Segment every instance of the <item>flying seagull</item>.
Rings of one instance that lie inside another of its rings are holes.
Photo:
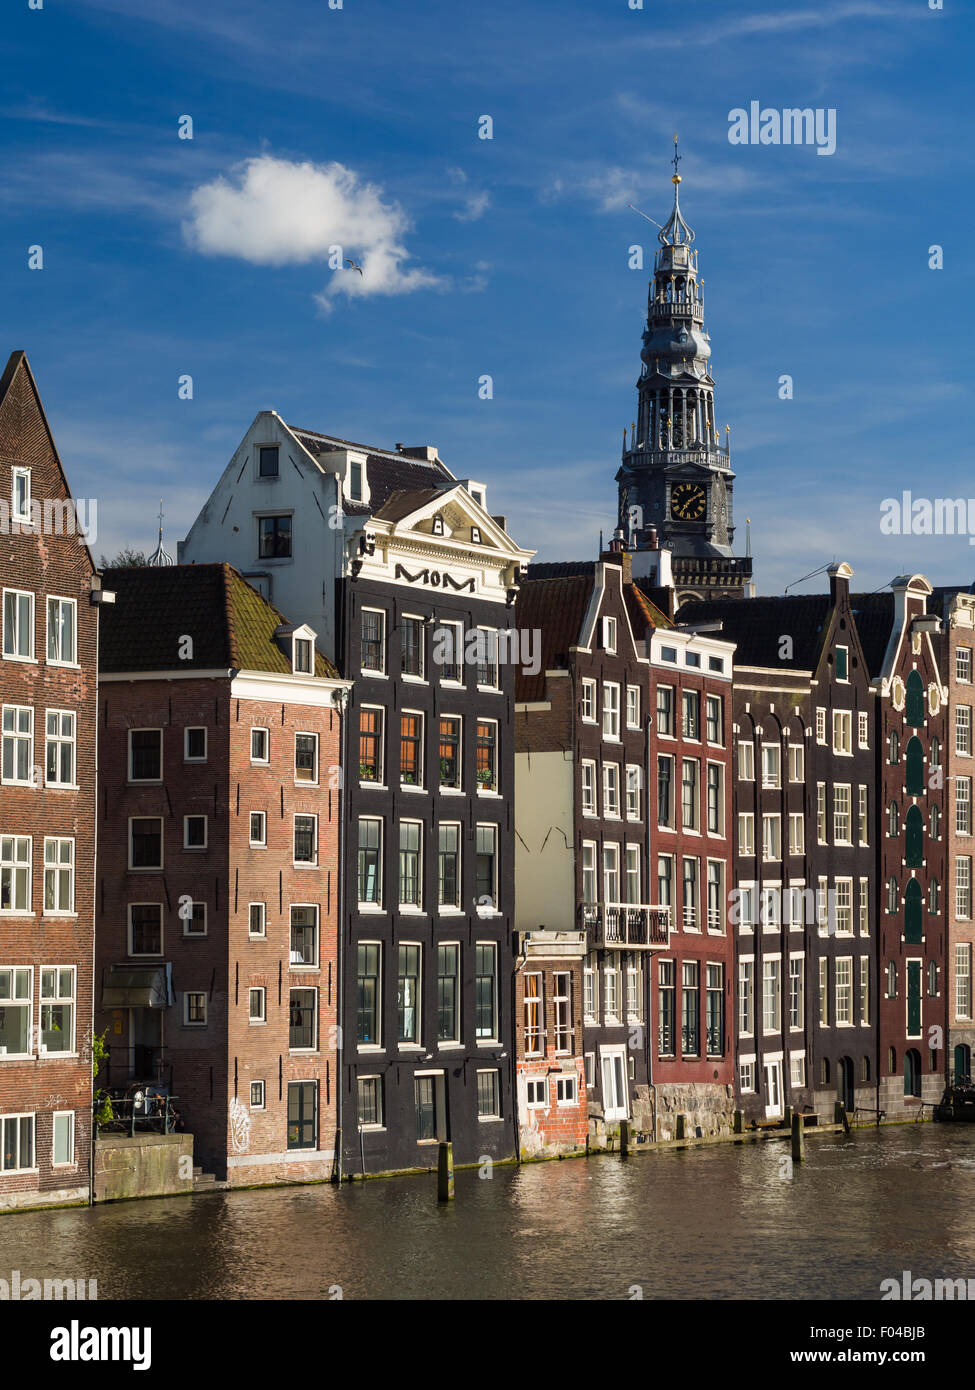
[[[359,265],[352,259],[345,258],[345,265],[358,272],[362,277],[363,273],[362,267]]]

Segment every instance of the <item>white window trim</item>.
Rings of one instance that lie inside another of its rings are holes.
[[[199,813],[193,813],[183,817],[183,849],[192,852],[201,852],[208,849],[208,815]],[[204,838],[202,844],[190,845],[188,839],[189,820],[202,820],[204,824]]]
[[[11,491],[10,520],[21,525],[32,525],[33,519],[31,505],[33,499],[32,486],[32,472],[31,467],[12,465],[11,470]],[[18,512],[16,508],[17,490],[17,478],[26,478],[27,483],[26,494],[26,513]]]
[[[265,1026],[267,1022],[267,989],[263,986],[248,986],[248,1021],[250,1026]],[[255,1016],[252,1012],[252,998],[253,994],[259,994],[261,1001],[261,1012],[259,1016]]]
[[[56,789],[77,790],[77,712],[57,707],[45,707],[44,712],[44,783],[47,788]],[[47,776],[47,751],[50,743],[58,745],[70,743],[73,750],[72,762],[74,778],[70,783],[49,780]],[[62,716],[70,716],[72,721],[72,735],[70,739],[63,738],[59,733],[52,739],[47,732],[47,718],[49,714],[57,714],[59,729]]]
[[[208,762],[209,743],[207,727],[200,725],[184,726],[184,752],[183,759],[184,763],[201,764]],[[191,756],[188,751],[189,737],[191,731],[202,731],[204,736],[204,752],[202,756]]]
[[[37,664],[35,635],[36,623],[36,594],[32,591],[13,588],[3,588],[0,598],[2,605],[0,609],[0,624],[3,628],[3,639],[5,644],[6,637],[5,614],[6,604],[5,600],[8,594],[29,598],[31,614],[30,623],[30,655],[7,653],[0,645],[0,655],[4,661],[13,661],[28,664]]]
[[[127,729],[127,781],[135,785],[161,785],[164,780],[164,759],[165,749],[163,728],[158,726],[140,726]],[[151,732],[159,734],[159,753],[160,775],[154,778],[134,778],[133,773],[133,750],[132,735],[138,732]]]
[[[127,955],[134,959],[158,959],[163,956],[165,943],[165,922],[163,904],[159,902],[149,901],[139,901],[127,903]],[[133,935],[132,908],[136,907],[151,906],[159,909],[159,950],[155,952],[134,952],[133,947]]]
[[[62,668],[80,669],[80,664],[77,659],[79,643],[78,620],[78,603],[76,598],[54,594],[46,594],[44,608],[45,616],[45,656],[47,665]],[[73,621],[72,625],[74,652],[75,660],[69,661],[50,657],[49,653],[50,639],[50,620],[49,605],[52,601],[61,604],[68,604],[73,610]]]
[[[251,764],[264,766],[269,764],[270,745],[269,728],[262,726],[252,726],[249,731],[249,760]],[[263,758],[254,756],[253,747],[253,734],[262,732],[265,736],[264,740],[265,754]]]
[[[267,848],[267,813],[264,811],[248,811],[248,823],[249,847],[254,848]],[[255,840],[252,836],[252,822],[251,818],[255,815],[260,816],[263,830],[263,839]]]
[[[293,752],[294,760],[293,765],[294,785],[301,787],[318,787],[320,783],[320,738],[317,731],[304,729],[295,729],[294,734]],[[315,758],[314,777],[310,779],[299,779],[297,765],[297,741],[298,737],[308,737],[314,739],[315,749]]]
[[[128,869],[129,873],[145,874],[162,873],[165,866],[165,844],[164,817],[152,815],[128,816],[127,829],[128,859]],[[160,832],[160,855],[159,864],[150,866],[134,866],[132,862],[133,852],[133,845],[132,826],[135,819],[144,820],[154,820],[159,822]]]
[[[293,822],[292,833],[292,866],[297,869],[317,869],[319,865],[319,817],[317,813],[309,812],[294,812],[292,818]],[[309,860],[298,860],[294,857],[296,821],[299,817],[312,819],[314,823],[313,836],[313,857]]]
[[[205,990],[189,990],[183,992],[182,1026],[195,1029],[206,1027],[208,1022],[208,998]],[[189,1008],[190,995],[203,997],[203,1020],[190,1020],[188,1016]]]
[[[247,933],[249,938],[256,939],[262,939],[266,938],[267,932],[267,907],[266,902],[256,902],[248,902]],[[255,907],[261,907],[261,930],[258,932],[253,931],[251,925],[251,909]]]
[[[52,1117],[51,1152],[51,1167],[61,1170],[77,1168],[76,1125],[74,1111],[54,1111]],[[55,1140],[56,1120],[67,1116],[71,1122],[69,1128],[71,1159],[59,1162],[55,1160]]]

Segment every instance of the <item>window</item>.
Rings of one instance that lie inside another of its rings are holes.
[[[319,936],[318,919],[318,908],[314,905],[292,905],[290,911],[290,964],[292,968],[317,967],[319,962],[318,951]]]
[[[859,929],[862,936],[869,936],[870,926],[869,901],[869,879],[860,877],[859,884]]]
[[[795,783],[800,783],[804,781],[804,746],[800,744],[788,746],[789,781]]]
[[[708,695],[706,699],[706,735],[708,742],[717,745],[723,745],[723,702],[722,697]]]
[[[360,817],[358,823],[358,904],[380,906],[382,901],[382,865],[381,858],[382,836],[382,822],[378,818]]]
[[[940,838],[940,812],[937,805],[931,805],[929,816],[930,826],[930,834],[932,839],[936,840]]]
[[[603,768],[603,796],[604,816],[618,818],[620,814],[619,787],[619,765],[614,763],[604,763]]]
[[[498,730],[496,722],[479,720],[476,725],[476,776],[478,791],[489,792],[498,792]]]
[[[184,833],[183,838],[183,847],[189,849],[207,849],[207,817],[203,815],[183,816]]]
[[[612,683],[603,683],[603,700],[602,729],[603,737],[610,740],[618,741],[620,736],[620,686]]]
[[[289,1082],[288,1087],[287,1149],[316,1149],[318,1142],[318,1082]]]
[[[618,972],[615,963],[608,959],[603,970],[603,1005],[605,1021],[618,1022],[620,1017],[619,982]]]
[[[860,748],[865,749],[869,747],[869,713],[862,711],[858,713],[858,744]]]
[[[249,1023],[254,1024],[262,1024],[266,1022],[266,989],[262,987],[249,988],[248,995]]]
[[[697,1056],[700,1052],[700,963],[696,961],[684,961],[682,967],[682,1033],[681,1037],[682,1055],[687,1056]]]
[[[378,1076],[361,1077],[357,1077],[357,1120],[359,1128],[383,1128],[382,1078]]]
[[[475,1037],[482,1040],[496,1040],[498,1036],[498,1003],[497,948],[495,943],[477,942],[475,946]]]
[[[673,736],[674,730],[674,688],[667,686],[658,686],[656,695],[657,723],[657,732],[659,736]]]
[[[401,621],[401,671],[403,675],[422,679],[425,673],[424,652],[424,620],[418,617],[403,617]]]
[[[265,1101],[266,1089],[264,1080],[250,1082],[250,1110],[263,1110],[265,1107]]]
[[[186,727],[184,731],[184,762],[205,762],[207,758],[207,729],[203,727]]]
[[[72,914],[74,910],[74,863],[75,841],[70,838],[44,838],[44,914]]]
[[[3,1172],[31,1170],[35,1169],[34,1140],[34,1127],[35,1121],[33,1115],[6,1115],[0,1118],[0,1137],[2,1137]]]
[[[858,1008],[860,1025],[866,1027],[870,1025],[870,995],[869,991],[870,965],[870,957],[861,955],[859,970],[859,995]]]
[[[437,945],[437,1042],[455,1043],[460,1041],[460,1025],[459,1010],[460,1000],[459,945],[455,943]]]
[[[955,862],[956,891],[955,896],[955,914],[959,919],[969,920],[972,915],[972,903],[971,872],[972,860],[971,856],[957,856]]]
[[[628,728],[640,728],[640,687],[627,684],[626,691],[626,720]]]
[[[804,850],[804,814],[800,813],[789,813],[789,854],[802,854]]]
[[[476,652],[477,656],[476,669],[476,682],[479,687],[491,689],[498,689],[498,630],[478,627],[477,631]]]
[[[205,902],[189,900],[189,902],[181,903],[179,909],[179,917],[183,924],[183,937],[203,937],[207,935],[207,906]]]
[[[315,865],[317,861],[317,823],[318,819],[316,815],[299,814],[294,816],[293,839],[293,861],[296,865],[303,864]]]
[[[970,943],[958,943],[955,948],[955,1014],[958,1019],[971,1019],[972,997],[972,947]]]
[[[849,658],[848,647],[838,645],[835,650],[835,673],[837,681],[847,682],[849,678]]]
[[[739,853],[744,856],[754,856],[754,813],[740,813],[738,817],[738,843]]]
[[[3,594],[3,655],[7,658],[34,661],[34,595],[30,592],[4,589]]]
[[[523,994],[523,1024],[524,1044],[526,1055],[541,1055],[544,1050],[543,1021],[544,1021],[543,980],[541,973],[531,972],[524,975]]]
[[[352,501],[362,501],[363,471],[363,464],[359,461],[351,461],[349,467],[349,496]],[[435,524],[434,529],[434,534],[443,534],[443,528],[442,517],[438,516],[434,520]],[[440,526],[439,533],[436,529],[436,524],[439,520]]]
[[[781,860],[781,817],[778,813],[762,815],[763,841],[763,860],[768,861]]]
[[[54,1166],[71,1165],[75,1162],[74,1112],[55,1112],[53,1116],[52,1153],[52,1162]]]
[[[143,817],[129,819],[130,840],[129,869],[161,869],[163,864],[162,825],[162,817]]]
[[[384,709],[375,707],[361,707],[359,713],[359,780],[383,783],[383,731]]]
[[[417,1142],[433,1142],[438,1140],[444,1132],[444,1094],[443,1073],[432,1074],[415,1075],[415,1109]]]
[[[266,847],[267,843],[266,826],[266,812],[249,812],[249,844],[253,847]]]
[[[805,1056],[800,1053],[790,1053],[790,1083],[795,1088],[801,1088],[805,1086],[806,1071],[805,1062]]]
[[[130,729],[129,734],[129,780],[133,782],[158,782],[162,780],[162,729]]]
[[[583,1015],[585,1020],[595,1020],[595,969],[591,964],[587,963],[583,971]]]
[[[724,965],[708,963],[706,967],[706,1050],[709,1057],[723,1056],[724,1050]]]
[[[314,667],[313,645],[310,639],[295,636],[293,640],[293,673],[298,674],[312,674]]]
[[[259,477],[277,477],[279,473],[279,445],[258,446],[258,471]]]
[[[769,789],[777,789],[781,787],[781,751],[778,744],[763,744],[761,749],[762,761],[762,787]]]
[[[853,986],[852,982],[853,966],[852,957],[838,957],[835,963],[835,1018],[836,1026],[851,1026],[853,1022]]]
[[[970,755],[972,751],[972,706],[956,706],[955,733],[955,750],[957,754]]]
[[[460,908],[461,877],[460,872],[460,826],[456,824],[441,824],[438,829],[438,901],[441,908]]]
[[[568,1075],[556,1076],[556,1097],[557,1105],[577,1105],[577,1077]]]
[[[595,779],[596,765],[593,761],[583,760],[581,764],[581,789],[582,811],[583,815],[595,816],[597,813]]]
[[[853,935],[853,894],[852,879],[846,878],[836,878],[835,883],[835,930],[837,935]]]
[[[801,1030],[804,1025],[804,959],[800,956],[792,956],[789,961],[789,1026],[791,1030]]]
[[[738,916],[741,929],[748,932],[753,931],[757,918],[757,891],[754,885],[740,887],[739,893]]]
[[[684,738],[700,740],[700,693],[693,690],[683,690],[682,695],[682,734]]]
[[[827,825],[826,794],[826,784],[820,781],[817,785],[817,842],[824,845],[827,841],[828,830]]]
[[[625,970],[626,988],[626,1013],[628,1022],[640,1022],[644,1014],[642,1003],[642,967],[637,964],[629,964]]]
[[[780,960],[776,958],[763,960],[763,1033],[776,1033],[780,1031]]]
[[[707,866],[707,890],[708,894],[707,913],[707,924],[709,932],[724,933],[725,867],[722,861],[710,860]]]
[[[34,778],[33,765],[33,709],[27,706],[4,705],[2,711],[2,782],[33,785]]]
[[[591,842],[584,842],[582,846],[582,891],[583,903],[588,906],[594,905],[597,901],[596,854],[596,845]]]
[[[816,708],[815,717],[816,739],[817,743],[822,744],[826,744],[826,711],[823,707]]]
[[[887,963],[886,972],[886,991],[887,997],[892,999],[897,997],[897,968],[895,962],[891,961]],[[889,1070],[894,1070],[894,1064],[890,1062]]]
[[[897,801],[892,801],[887,808],[887,832],[890,837],[895,837],[899,834],[900,822],[899,807]]]
[[[385,612],[379,610],[363,609],[361,615],[361,670],[381,674],[385,673],[385,627],[386,617]]]
[[[59,665],[77,665],[77,600],[55,597],[47,597],[47,659],[49,663]]]
[[[699,765],[696,760],[684,759],[682,763],[682,822],[684,829],[699,829],[698,800],[698,771]]]
[[[858,841],[861,846],[866,846],[869,841],[868,796],[868,786],[860,784],[858,790]]]
[[[667,662],[676,662],[677,658],[677,652],[676,648],[668,646],[661,646],[659,655],[661,660]]]
[[[76,713],[60,710],[47,710],[46,715],[46,785],[51,786],[73,786],[75,778],[76,746]]]
[[[753,1061],[739,1063],[739,1088],[742,1093],[754,1092],[755,1088],[755,1065]]]
[[[615,653],[617,646],[617,623],[615,617],[603,617],[602,624],[603,646],[606,651],[610,653]]]
[[[291,988],[289,992],[289,1050],[315,1051],[317,1047],[317,1003],[318,991],[313,988]]]
[[[670,828],[674,827],[674,789],[673,784],[674,760],[672,756],[662,755],[657,758],[657,813],[658,825]]]
[[[580,716],[583,722],[592,723],[596,722],[596,683],[594,679],[582,678],[581,685]]]
[[[768,884],[760,886],[759,899],[761,923],[763,930],[770,931],[777,931],[781,928],[782,920],[782,897],[781,886],[777,884]]]
[[[670,855],[659,855],[657,862],[657,905],[666,910],[669,918],[670,910],[673,904],[673,885],[674,861]]]
[[[619,846],[615,844],[603,844],[603,864],[604,902],[608,904],[617,904],[621,903],[620,888],[619,857]]]
[[[32,1044],[32,1019],[33,973],[29,967],[0,967],[0,1053],[9,1056],[23,1056],[30,1055]]]
[[[937,879],[933,878],[929,881],[928,900],[928,905],[930,913],[937,914],[939,910],[939,884]]]
[[[162,956],[162,905],[157,903],[133,903],[128,905],[128,929],[129,941],[128,954],[132,956]]]
[[[496,824],[482,824],[476,826],[475,883],[475,898],[478,906],[497,909],[497,836],[498,830]]]
[[[439,719],[439,756],[440,784],[441,788],[459,789],[461,785],[461,718],[453,716],[444,716]]]
[[[625,849],[625,903],[637,905],[641,903],[641,871],[640,848],[636,845],[627,845]]]
[[[12,477],[11,520],[30,524],[32,520],[31,495],[31,469],[24,467],[13,466],[11,470]]]
[[[834,784],[833,793],[833,806],[834,814],[833,818],[834,842],[838,844],[852,844],[851,801],[851,789],[850,785]]]
[[[829,1025],[828,996],[828,959],[824,956],[819,959],[818,972],[818,1017],[820,1026],[824,1027]]]
[[[248,904],[248,935],[255,937],[264,937],[266,933],[266,905],[263,901]]]
[[[699,930],[699,861],[694,858],[683,858],[683,930]]]
[[[710,763],[707,766],[707,828],[709,833],[721,836],[724,832],[724,769],[720,764]]]
[[[290,558],[292,554],[292,515],[273,515],[258,517],[258,554],[260,559]]]
[[[754,744],[750,742],[741,742],[738,747],[738,771],[739,781],[754,781]]]
[[[461,624],[450,622],[439,624],[434,632],[433,645],[433,660],[441,669],[441,680],[457,683],[463,683],[462,653],[463,649],[463,637]]]
[[[422,826],[420,822],[404,821],[400,823],[399,838],[399,900],[400,906],[420,909],[422,905]]]
[[[852,754],[852,712],[843,710],[833,710],[833,752],[837,754]]]
[[[743,959],[739,961],[738,978],[738,1024],[739,1032],[743,1035],[751,1035],[754,1030],[754,961],[750,959]]]
[[[547,1077],[537,1079],[527,1079],[526,1084],[526,1104],[529,1109],[547,1108]]]
[[[265,764],[269,762],[269,731],[265,728],[252,728],[250,732],[250,762]]]
[[[381,1042],[381,973],[382,945],[378,943],[360,943],[357,948],[357,1043],[361,1046],[378,1046]]]
[[[955,654],[956,680],[960,682],[970,683],[972,678],[972,648],[958,647]]]
[[[295,733],[295,783],[318,784],[318,735],[313,733]]]
[[[183,992],[183,1025],[188,1026],[205,1026],[207,1021],[207,995],[202,992]]]
[[[477,1102],[478,1118],[482,1120],[499,1119],[501,1115],[500,1110],[500,1093],[499,1072],[495,1069],[486,1069],[477,1071]]]
[[[420,712],[402,712],[400,719],[400,783],[406,785],[423,786],[423,716]]]
[[[972,780],[970,776],[957,776],[955,782],[955,791],[956,833],[967,835],[971,834],[971,786]]]

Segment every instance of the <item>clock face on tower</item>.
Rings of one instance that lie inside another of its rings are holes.
[[[699,484],[691,482],[683,482],[673,485],[671,492],[671,514],[673,518],[688,521],[701,521],[706,514],[707,500],[705,488]]]

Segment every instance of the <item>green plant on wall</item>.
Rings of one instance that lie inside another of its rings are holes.
[[[107,1090],[94,1090],[94,1116],[97,1126],[111,1122],[114,1116],[110,1099]],[[107,1055],[108,1049],[105,1042],[105,1033],[93,1036],[93,1081],[98,1077],[101,1062]]]

